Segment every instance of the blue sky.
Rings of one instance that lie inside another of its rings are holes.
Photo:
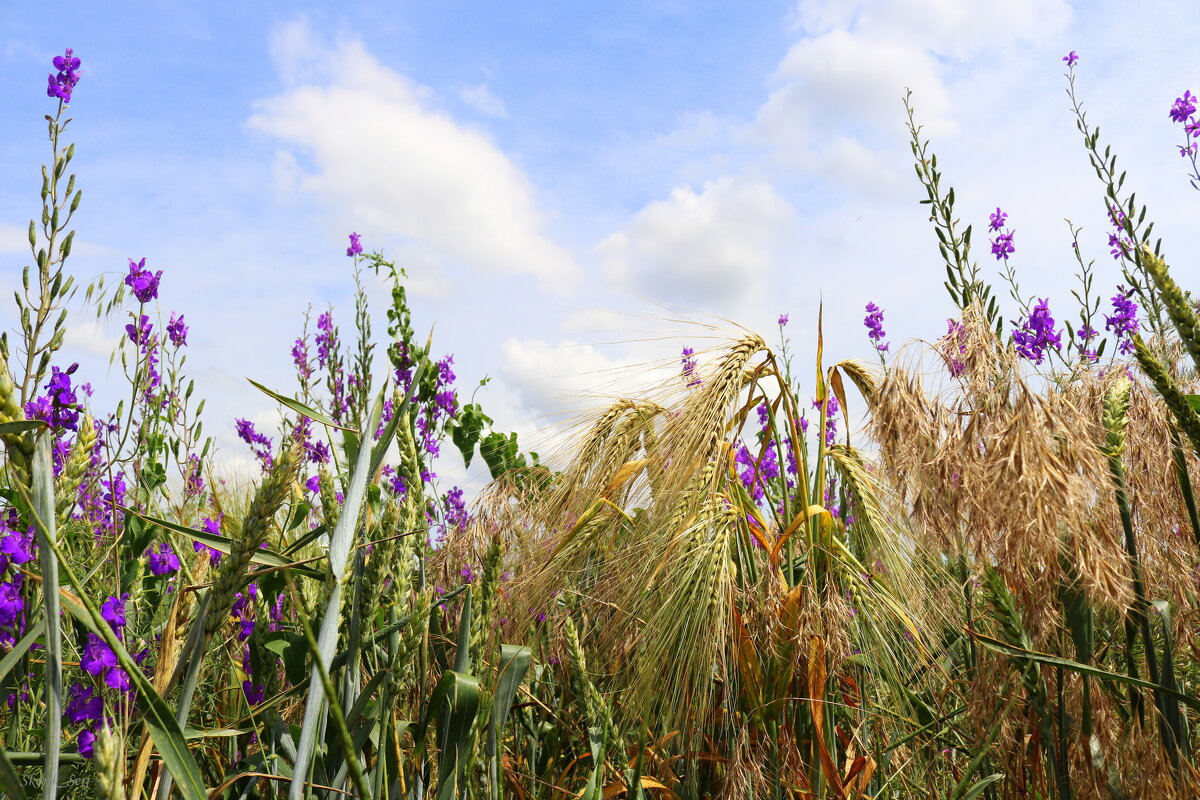
[[[826,353],[833,358],[870,356],[861,321],[868,300],[884,306],[891,341],[937,337],[952,310],[910,162],[900,96],[908,85],[964,220],[982,234],[989,210],[1002,205],[1016,234],[1015,263],[1025,294],[1046,297],[1066,317],[1075,268],[1064,216],[1085,228],[1080,242],[1106,292],[1119,278],[1108,252],[1101,196],[1067,107],[1061,55],[1078,50],[1080,92],[1165,239],[1166,254],[1187,252],[1194,199],[1166,110],[1183,89],[1200,87],[1200,69],[1187,57],[1200,29],[1171,3],[1116,4],[1018,0],[1004,4],[953,0],[826,2],[477,3],[439,2],[90,4],[48,20],[33,4],[0,4],[0,97],[6,110],[0,144],[0,262],[13,287],[27,256],[22,232],[37,208],[38,166],[46,156],[44,81],[50,58],[69,44],[84,63],[73,106],[78,181],[84,191],[72,270],[82,278],[122,273],[128,256],[165,271],[161,312],[184,312],[192,328],[189,367],[209,399],[205,423],[232,460],[246,456],[232,435],[235,415],[270,424],[274,411],[242,378],[289,387],[289,348],[307,306],[333,306],[345,332],[352,319],[350,262],[342,255],[349,230],[407,266],[417,327],[437,324],[436,349],[453,353],[465,387],[487,374],[496,378],[479,397],[501,427],[529,432],[624,388],[676,369],[680,346],[714,347],[739,324],[774,336],[776,316],[788,312],[793,346],[808,353],[819,301],[825,301]],[[106,383],[106,353],[126,320],[76,327],[62,358],[83,361],[97,385]],[[979,235],[975,255],[989,275],[995,266]],[[1200,277],[1192,264],[1176,265],[1185,284]],[[384,294],[371,287],[382,315]],[[0,323],[14,325],[6,304]]]

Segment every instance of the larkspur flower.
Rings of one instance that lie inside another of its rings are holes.
[[[351,257],[362,254],[363,250],[360,241],[360,235],[354,231],[353,233],[349,234],[349,246],[346,251],[346,256]]]
[[[271,454],[273,443],[270,438],[257,432],[253,423],[245,419],[237,418],[235,422],[238,436],[251,447],[263,465],[264,469],[269,468],[273,461]]]
[[[47,395],[35,398],[25,405],[26,418],[42,420],[55,428],[76,431],[80,413],[77,396],[72,385],[71,377],[76,371],[79,365],[75,363],[64,371],[52,366],[52,375],[45,387]]]
[[[221,551],[211,548],[200,542],[193,542],[193,548],[197,553],[204,552],[208,553],[210,566],[216,566],[219,562],[222,555]],[[222,535],[220,527],[220,521],[223,516],[219,514],[217,521],[207,517],[203,519],[202,524],[205,531],[218,536]]]
[[[47,97],[58,98],[65,103],[69,103],[74,89],[81,78],[77,72],[81,64],[80,59],[74,56],[72,48],[66,48],[64,55],[54,57],[52,63],[59,73],[48,75]]]
[[[125,327],[129,340],[143,349],[143,351],[150,345],[153,326],[147,315],[140,315],[140,318],[136,319],[134,323],[127,324]]]
[[[865,308],[867,315],[864,320],[864,324],[868,331],[868,336],[878,351],[882,353],[888,351],[889,343],[879,343],[886,335],[883,326],[884,315],[882,309],[870,301]]]
[[[96,734],[91,728],[86,728],[79,733],[77,741],[77,750],[80,756],[86,759],[92,759],[94,756],[94,746],[96,738]]]
[[[68,701],[65,712],[67,719],[73,724],[85,724],[100,720],[103,714],[103,700],[98,696],[94,696],[92,688],[76,682],[71,684],[68,691]]]
[[[997,238],[991,241],[991,252],[997,260],[1007,260],[1008,256],[1015,252],[1015,247],[1013,243],[1014,231],[997,234]]]
[[[781,328],[787,325],[789,321],[789,315],[786,313],[780,315],[778,319],[778,324]]]
[[[1185,134],[1190,138],[1200,138],[1200,122],[1195,117],[1191,117],[1185,125]]]
[[[2,572],[6,569],[8,564],[24,564],[32,561],[35,556],[35,530],[32,525],[24,531],[11,527],[7,522],[3,525],[7,529],[0,540],[0,562],[3,566]]]
[[[132,259],[128,259],[129,263],[129,273],[124,280],[140,303],[146,303],[158,297],[158,289],[163,272],[152,273],[144,267],[147,259],[143,258],[136,264]]]
[[[463,496],[463,489],[454,486],[447,494],[444,502],[446,513],[446,521],[458,532],[464,531],[470,519]]]
[[[180,569],[180,560],[168,543],[162,541],[157,548],[152,548],[146,552],[150,572],[159,577],[176,572]]]
[[[105,641],[94,634],[89,633],[87,643],[80,658],[80,668],[92,676],[98,677],[108,669],[116,667],[118,662],[115,654]]]
[[[1117,294],[1110,299],[1115,313],[1105,316],[1106,323],[1105,328],[1116,336],[1119,342],[1119,349],[1122,354],[1129,355],[1133,352],[1134,348],[1132,337],[1139,329],[1137,314],[1139,308],[1137,303],[1132,300],[1133,290],[1118,285]]]
[[[307,336],[296,339],[291,350],[294,365],[303,380],[310,378],[314,370],[309,360]]]
[[[24,605],[19,586],[14,582],[2,582],[0,586],[0,627],[8,627],[17,621],[24,609]]]
[[[177,317],[172,311],[167,328],[168,335],[171,342],[176,348],[186,346],[186,339],[188,332],[188,328],[185,323],[183,314]]]
[[[701,381],[696,375],[697,362],[694,356],[694,350],[690,347],[684,347],[681,352],[681,373],[683,378],[688,381],[686,386],[690,387],[700,385]]]
[[[1072,50],[1067,55],[1062,58],[1062,61],[1066,62],[1068,67],[1073,67],[1078,62],[1079,58],[1076,52]]]
[[[313,475],[306,481],[305,485],[307,490],[312,493],[318,493],[320,489],[320,475]]]
[[[1014,329],[1012,333],[1017,353],[1039,365],[1043,362],[1045,351],[1051,347],[1061,351],[1061,333],[1054,329],[1055,322],[1048,307],[1048,299],[1040,299],[1020,328]]]
[[[127,624],[125,605],[129,598],[129,593],[124,593],[121,597],[109,596],[101,606],[101,616],[109,625],[115,633],[119,633]]]
[[[1185,122],[1196,110],[1196,100],[1198,99],[1189,92],[1191,91],[1185,90],[1183,96],[1176,98],[1175,102],[1169,112],[1169,116],[1174,122],[1181,123]]]
[[[244,680],[242,686],[244,695],[249,705],[254,706],[263,703],[265,699],[265,686],[260,684],[255,684],[249,680]]]
[[[995,212],[989,215],[989,231],[994,232],[999,232],[1005,227],[1005,223],[1008,215],[997,207]]]

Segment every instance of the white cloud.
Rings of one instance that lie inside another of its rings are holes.
[[[652,202],[639,211],[623,229],[607,237],[598,247],[610,279],[617,287],[669,302],[706,305],[706,310],[724,312],[759,294],[761,279],[767,274],[784,231],[795,222],[793,210],[768,182],[744,177],[726,177],[705,183],[700,193],[688,187],[675,188],[667,200]]]
[[[296,156],[294,164],[282,156],[276,170],[334,208],[357,230],[371,229],[419,242],[443,255],[488,274],[533,276],[544,289],[565,294],[580,275],[570,255],[543,233],[543,218],[534,201],[534,188],[521,170],[482,132],[465,127],[435,107],[430,92],[381,64],[357,40],[343,40],[331,46],[317,39],[304,21],[281,28],[273,44],[279,74],[291,85],[283,94],[262,101],[249,126],[279,139],[284,150]]]
[[[492,94],[485,84],[461,89],[458,94],[462,101],[485,115],[500,118],[507,118],[508,114],[505,104],[501,99]]]
[[[969,74],[972,61],[984,55],[994,61],[1011,61],[1012,50],[1024,44],[1056,38],[1072,17],[1070,7],[1061,0],[1016,0],[1001,4],[964,3],[959,0],[870,0],[854,4],[836,0],[800,0],[792,16],[794,26],[802,34],[779,65],[773,77],[774,88],[759,113],[753,131],[773,147],[780,161],[806,170],[819,171],[855,140],[868,149],[896,139],[900,99],[909,87],[928,135],[948,134],[956,130],[946,81],[948,62],[956,65],[955,74]]]

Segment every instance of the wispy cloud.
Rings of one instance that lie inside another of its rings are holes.
[[[261,101],[250,127],[276,139],[296,159],[286,165],[301,191],[312,193],[356,225],[409,239],[438,259],[458,262],[491,276],[530,275],[543,289],[561,294],[569,292],[581,275],[570,254],[544,233],[544,218],[536,204],[534,187],[519,167],[482,132],[465,126],[438,108],[432,93],[376,60],[357,39],[324,42],[303,20],[283,27],[274,37],[273,48],[280,74],[292,84],[283,94]]]

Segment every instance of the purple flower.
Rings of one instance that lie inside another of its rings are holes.
[[[136,345],[144,349],[150,345],[153,326],[147,315],[141,315],[136,324],[132,323],[125,326],[128,338]]]
[[[1198,121],[1192,116],[1185,125],[1185,133],[1188,137],[1193,138],[1200,137],[1200,121]]]
[[[265,686],[260,684],[254,684],[249,680],[245,680],[242,685],[243,692],[248,703],[252,706],[260,704],[265,700]]]
[[[11,528],[6,523],[4,527],[9,529],[0,538],[0,555],[5,560],[4,568],[7,569],[7,563],[24,564],[32,560],[35,554],[34,541],[35,528],[31,526],[24,532]]]
[[[149,270],[145,269],[145,258],[141,258],[140,262],[135,263],[132,259],[129,259],[129,273],[125,278],[125,283],[131,290],[140,303],[145,303],[158,297],[158,289],[162,274],[162,270],[152,274]]]
[[[293,361],[298,373],[304,381],[310,378],[313,372],[313,368],[309,361],[307,336],[296,339],[291,350]]]
[[[77,742],[78,753],[86,759],[92,759],[94,756],[94,746],[96,735],[92,729],[86,728],[80,732]]]
[[[1186,146],[1179,146],[1180,156],[1183,157],[1187,157],[1196,155],[1198,147],[1197,142],[1192,142]]]
[[[101,609],[101,615],[113,630],[118,633],[127,625],[125,605],[129,597],[129,593],[124,593],[121,597],[111,596],[103,602]]]
[[[1078,61],[1078,56],[1076,51],[1071,50],[1068,55],[1063,57],[1062,60],[1067,63],[1068,67],[1073,67]]]
[[[686,386],[690,387],[702,384],[701,381],[696,375],[697,362],[694,356],[694,350],[690,347],[684,347],[681,352],[681,373],[683,378],[688,381]]]
[[[1190,93],[1190,91],[1185,91],[1182,97],[1178,97],[1169,112],[1169,115],[1174,122],[1181,123],[1185,122],[1189,116],[1195,113],[1196,109],[1195,102],[1197,98]]]
[[[363,250],[360,243],[360,236],[357,232],[349,234],[349,246],[346,251],[346,256],[351,257],[362,254]]]
[[[0,627],[6,627],[12,625],[20,616],[25,607],[20,592],[19,586],[12,582],[0,583]]]
[[[477,576],[470,564],[466,564],[459,574],[463,577],[465,583],[472,583]]]
[[[782,327],[787,325],[789,321],[789,315],[785,313],[779,316],[778,321],[778,325]]]
[[[184,316],[180,315],[178,319],[172,311],[167,330],[171,342],[176,348],[186,346],[186,340],[188,329],[184,322]]]
[[[46,397],[36,397],[25,405],[26,418],[42,420],[55,428],[77,431],[77,424],[80,413],[77,396],[74,390],[70,376],[77,370],[79,365],[75,362],[65,371],[52,366],[52,375],[49,382],[45,387],[47,391]]]
[[[66,103],[70,103],[71,95],[80,78],[77,71],[81,63],[79,58],[73,56],[72,48],[66,48],[64,56],[55,56],[52,62],[56,70],[60,70],[57,75],[52,74],[48,75],[47,97],[60,98]]]
[[[156,549],[152,548],[147,551],[148,565],[152,574],[159,577],[179,571],[180,566],[180,560],[168,543],[162,541]]]
[[[1048,307],[1048,299],[1040,299],[1021,328],[1014,329],[1012,334],[1018,353],[1036,364],[1041,364],[1046,350],[1050,347],[1061,350],[1061,333],[1054,329],[1055,322]]]
[[[110,688],[124,692],[129,692],[132,688],[132,684],[128,675],[122,667],[115,666],[108,669],[104,674],[104,683]]]
[[[185,495],[189,497],[194,497],[199,495],[204,489],[204,482],[201,471],[201,466],[198,454],[193,453],[188,455],[186,460],[187,466],[185,482]]]
[[[318,315],[317,327],[319,331],[316,336],[318,366],[323,368],[329,360],[337,345],[336,330],[333,325],[330,311]]]
[[[86,672],[94,676],[99,676],[107,669],[115,667],[118,662],[115,654],[109,646],[99,637],[89,632],[88,640],[80,659],[80,667]]]
[[[211,548],[200,542],[194,542],[193,547],[196,552],[208,552],[210,566],[216,566],[219,562],[222,555],[221,551]],[[202,523],[205,531],[217,535],[221,535],[220,524],[221,517],[219,514],[217,522],[210,518],[205,518]]]
[[[270,467],[273,462],[271,455],[273,443],[270,438],[257,432],[254,425],[251,421],[239,418],[235,420],[236,427],[239,438],[250,445],[255,454],[262,463],[264,470]]]
[[[1120,352],[1125,355],[1131,354],[1134,348],[1131,336],[1139,330],[1139,323],[1137,318],[1138,306],[1132,299],[1133,289],[1126,290],[1124,286],[1118,286],[1118,293],[1111,298],[1114,314],[1105,316],[1106,323],[1105,328],[1115,334],[1120,343],[1119,348]]]
[[[992,247],[992,253],[997,260],[1007,260],[1008,256],[1014,252],[1013,237],[1015,232],[1005,232],[997,235],[996,239],[991,241]]]
[[[454,486],[446,495],[444,503],[446,511],[446,520],[456,531],[461,532],[466,528],[470,518],[463,497],[463,489]]]
[[[863,322],[868,331],[868,335],[879,352],[886,352],[890,344],[886,343],[880,344],[880,340],[886,336],[883,326],[884,313],[874,302],[869,302],[865,308],[867,315]]]
[[[93,695],[92,687],[85,687],[82,683],[75,682],[69,688],[69,698],[66,708],[65,715],[72,724],[88,723],[97,721],[103,716],[103,699]]]
[[[320,486],[320,475],[314,475],[306,481],[306,487],[309,492],[315,493],[319,492]]]
[[[1004,227],[1008,215],[998,207],[997,207],[995,212],[989,215],[989,231],[994,232],[998,232]]]

